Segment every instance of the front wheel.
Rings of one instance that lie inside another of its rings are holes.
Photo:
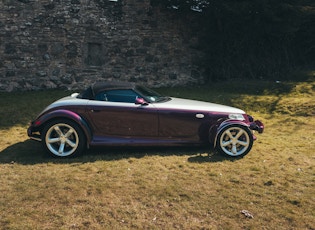
[[[67,157],[77,155],[83,152],[85,145],[85,136],[83,132],[79,126],[75,123],[71,121],[67,120],[59,120],[48,123],[42,131],[42,140],[44,148],[51,154],[58,157]]]
[[[218,135],[216,146],[217,150],[222,154],[226,156],[233,157],[242,157],[246,155],[251,149],[253,145],[253,137],[251,131],[246,127],[239,125],[232,125],[224,128]]]

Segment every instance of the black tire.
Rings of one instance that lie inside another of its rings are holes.
[[[253,136],[251,132],[247,127],[240,125],[234,124],[236,125],[231,125],[224,128],[220,132],[218,135],[216,145],[216,150],[221,154],[228,157],[242,157],[249,153],[253,145]]]
[[[64,119],[59,119],[48,123],[43,129],[41,133],[42,143],[45,149],[51,156],[58,157],[69,157],[76,156],[80,154],[84,151],[86,144],[86,138],[82,130],[79,125],[72,121]]]

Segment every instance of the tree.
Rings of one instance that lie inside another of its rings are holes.
[[[201,65],[207,69],[207,80],[216,80],[233,78],[274,79],[280,79],[285,77],[289,71],[298,66],[315,65],[315,2],[307,0],[189,0],[185,1],[175,0],[151,0],[152,6],[161,8],[170,11],[175,14],[184,19],[190,18],[196,22],[193,26],[197,26],[199,43],[198,48],[204,51],[206,55]]]

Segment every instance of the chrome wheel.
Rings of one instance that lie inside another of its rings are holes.
[[[251,133],[246,127],[235,125],[226,128],[222,130],[223,131],[219,134],[217,147],[219,148],[220,152],[229,156],[236,157],[242,156],[247,154],[251,149],[253,144],[253,138]]]
[[[84,145],[84,136],[81,130],[75,123],[68,121],[63,121],[65,122],[59,121],[61,122],[54,122],[47,125],[43,132],[43,139],[42,137],[43,143],[47,150],[55,156],[62,157],[66,157],[83,151]]]

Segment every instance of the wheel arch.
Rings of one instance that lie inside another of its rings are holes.
[[[239,120],[226,120],[220,123],[221,122],[219,122],[215,125],[210,128],[209,133],[209,139],[210,143],[213,143],[213,148],[215,148],[217,143],[217,140],[218,136],[223,129],[229,126],[238,125],[242,126],[248,129],[249,129],[250,125],[246,123]]]
[[[38,119],[35,121],[35,125],[36,125],[38,130],[41,132],[45,126],[45,125],[54,120],[61,120],[63,119],[72,121],[79,125],[79,126],[82,130],[86,138],[87,144],[88,146],[91,140],[92,136],[92,134],[91,129],[88,123],[83,117],[76,113],[72,111],[68,110],[56,110],[51,112],[50,112],[43,115]]]

